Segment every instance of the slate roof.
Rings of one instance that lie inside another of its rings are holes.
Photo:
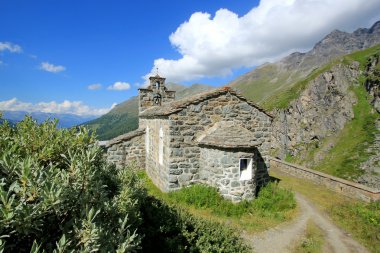
[[[269,116],[269,117],[273,118],[273,116],[260,107],[237,92],[229,87],[224,87],[213,90],[205,92],[192,96],[186,97],[182,99],[173,101],[173,102],[159,106],[155,106],[145,110],[139,116],[143,118],[150,118],[158,116],[168,116],[174,113],[181,111],[187,107],[192,104],[196,104],[205,100],[229,93],[248,103],[250,105]]]
[[[252,132],[247,129],[242,127],[243,126],[236,125],[231,122],[219,122],[213,127],[205,134],[198,139],[198,144],[201,145],[217,147],[226,148],[250,148],[259,146],[262,143],[257,141]]]
[[[139,136],[145,134],[145,129],[141,128],[140,128],[130,132],[129,132],[125,134],[118,136],[113,139],[109,140],[106,146],[107,147],[109,147],[115,144],[125,141],[129,140],[137,136]]]

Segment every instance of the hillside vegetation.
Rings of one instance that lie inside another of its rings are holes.
[[[101,150],[95,143],[95,138],[84,128],[70,130],[57,128],[57,122],[48,121],[39,125],[29,117],[12,127],[6,122],[0,126],[0,252],[165,252],[249,252],[249,248],[243,244],[237,233],[229,228],[217,223],[194,217],[187,212],[147,194],[144,184],[133,169],[116,170],[114,166],[107,165]]]
[[[373,107],[371,103],[372,98],[369,95],[365,85],[367,78],[375,78],[365,72],[374,57],[379,57],[380,53],[380,45],[361,51],[353,53],[322,67],[317,73],[331,69],[335,65],[344,63],[347,67],[355,61],[359,63],[361,74],[357,79],[357,84],[352,82],[350,89],[356,97],[357,101],[353,106],[354,118],[345,124],[343,129],[337,133],[326,137],[318,142],[313,144],[305,144],[306,153],[287,157],[288,161],[301,164],[305,161],[315,160],[316,155],[324,157],[313,166],[314,169],[336,176],[347,179],[352,180],[359,178],[364,172],[361,168],[361,164],[367,160],[374,152],[368,148],[375,142],[375,137],[379,132],[376,127],[376,123],[380,116]],[[273,98],[268,104],[274,108],[288,106],[291,100],[287,93],[279,93],[274,96],[278,99]],[[299,96],[300,92],[307,87],[309,78],[304,81],[298,83],[294,86],[293,93],[298,94],[293,97]],[[377,69],[380,65],[378,62]]]

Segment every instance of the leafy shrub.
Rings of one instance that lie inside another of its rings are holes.
[[[142,212],[144,223],[141,230],[144,235],[143,242],[143,248],[144,252],[198,252],[202,253],[233,252],[250,252],[249,247],[244,244],[237,233],[224,225],[219,223],[209,221],[202,219],[196,218],[185,211],[175,206],[170,206],[163,202],[151,196],[150,195]]]
[[[144,183],[133,168],[118,170],[106,164],[101,149],[95,144],[95,137],[83,128],[69,130],[56,128],[57,122],[48,121],[38,125],[31,117],[27,117],[12,128],[6,121],[0,128],[0,252],[167,252],[248,252],[248,248],[242,242],[238,235],[230,229],[219,224],[197,219],[185,212],[147,195]]]
[[[108,167],[104,161],[102,152],[95,144],[94,136],[88,134],[87,130],[82,128],[69,130],[56,128],[57,122],[48,121],[39,125],[28,116],[14,127],[10,127],[6,122],[0,126],[0,231],[1,249],[10,252],[37,252],[43,250],[50,252],[79,251],[87,252],[100,250],[123,252],[127,250],[137,250],[140,238],[134,231],[138,225],[139,210],[138,201],[139,189],[135,182],[123,172],[115,172],[113,167]],[[121,183],[128,184],[133,191],[127,191],[119,187]]]

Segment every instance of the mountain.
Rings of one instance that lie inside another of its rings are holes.
[[[72,114],[63,114],[51,113],[37,112],[15,111],[2,111],[3,117],[3,119],[7,119],[10,122],[14,124],[22,120],[26,116],[24,115],[29,115],[39,123],[41,123],[46,120],[51,119],[57,119],[59,120],[58,125],[59,127],[64,128],[69,128],[74,126],[79,125],[95,118],[95,116],[80,116]]]
[[[111,111],[101,117],[82,124],[93,130],[95,130],[100,140],[108,140],[118,136],[125,133],[129,132],[138,128],[138,97],[134,96],[120,104],[116,105]],[[169,90],[176,90],[176,99],[180,99],[184,97],[190,96],[201,92],[213,89],[215,87],[199,84],[194,84],[190,86],[186,86],[178,84],[172,83],[165,84]]]
[[[343,56],[339,61],[332,61],[322,67],[320,71],[314,73],[300,82],[302,86],[296,84],[293,94],[293,99],[289,99],[287,93],[276,93],[276,99],[271,101],[273,118],[272,147],[271,155],[277,157],[342,178],[359,182],[380,190],[380,70],[380,43],[374,47]],[[277,103],[280,101],[286,101],[286,103]]]
[[[370,28],[362,28],[358,29],[352,33],[348,33],[337,30],[332,32],[314,46],[310,51],[305,53],[295,52],[288,56],[277,62],[264,64],[232,81],[229,85],[237,89],[243,94],[255,102],[265,106],[265,101],[270,100],[275,93],[284,92],[297,82],[302,80],[323,66],[339,56],[347,54],[357,50],[361,50],[375,45],[380,43],[380,20]]]

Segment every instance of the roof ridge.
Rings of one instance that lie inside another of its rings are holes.
[[[224,94],[229,93],[248,103],[249,104],[273,119],[273,116],[255,103],[245,97],[240,93],[233,88],[229,86],[225,86],[223,87],[219,87],[214,89],[210,91],[207,91],[177,100],[175,100],[167,104],[165,104],[160,107],[155,107],[149,108],[142,112],[139,116],[152,116],[156,115],[167,116],[173,113],[180,111],[185,108],[189,105],[196,103],[198,103],[215,96]],[[161,109],[161,112],[157,113],[153,113],[158,110],[158,109]],[[164,109],[168,109],[165,111],[164,113]]]

